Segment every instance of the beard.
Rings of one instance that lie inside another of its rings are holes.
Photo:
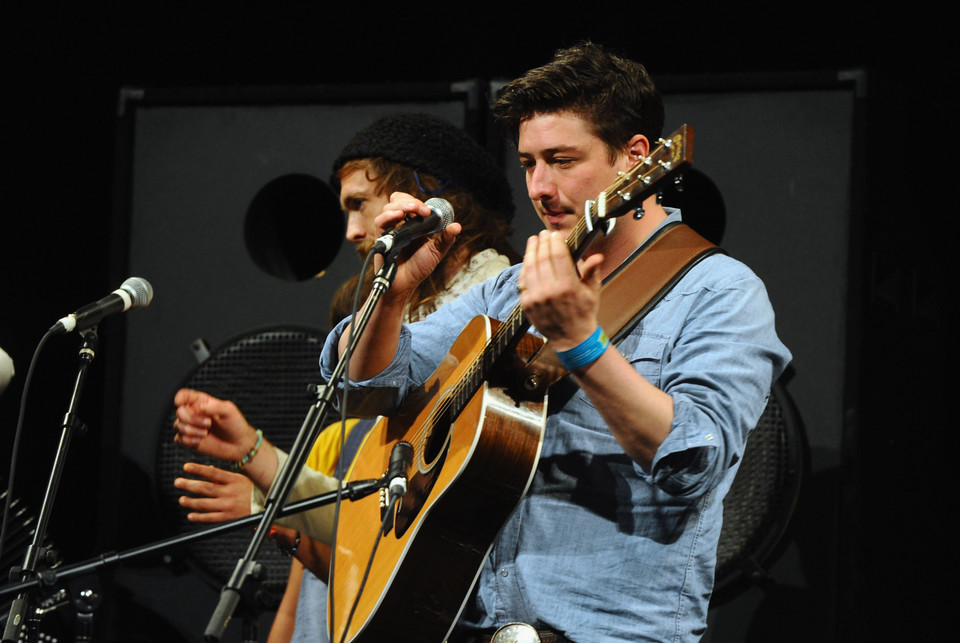
[[[365,239],[355,244],[355,249],[357,254],[361,261],[365,260],[371,249],[375,243],[377,239]]]

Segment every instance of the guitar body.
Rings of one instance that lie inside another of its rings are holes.
[[[368,577],[357,600],[382,521],[381,499],[375,495],[342,504],[337,529],[336,556],[329,615],[334,629],[331,641],[340,642],[347,627],[347,642],[412,642],[442,643],[455,623],[497,535],[531,483],[542,443],[547,404],[542,388],[531,394],[524,384],[524,365],[543,342],[526,333],[510,355],[508,368],[495,368],[473,393],[458,402],[457,384],[470,377],[470,369],[483,352],[498,322],[480,315],[463,330],[442,363],[418,391],[408,397],[398,414],[380,420],[365,438],[347,478],[353,480],[380,478],[387,470],[394,445],[403,440],[414,446],[414,463],[408,470],[408,489],[393,517],[393,527],[379,540]],[[452,418],[450,407],[460,411]]]

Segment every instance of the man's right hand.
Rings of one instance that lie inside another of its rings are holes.
[[[402,249],[398,254],[397,269],[391,286],[384,294],[377,307],[369,317],[367,326],[353,351],[350,366],[352,380],[366,379],[380,372],[392,361],[397,349],[405,308],[417,286],[437,267],[440,261],[453,245],[461,229],[461,224],[453,222],[446,226],[442,232],[417,241]],[[429,207],[409,194],[394,192],[375,221],[378,229],[391,230],[408,216],[428,217],[431,212]],[[339,352],[342,356],[349,343],[349,332],[344,332],[339,341]],[[383,263],[383,257],[377,256],[374,264],[375,270],[379,271]]]
[[[238,462],[254,447],[257,441],[256,431],[248,422],[233,402],[218,399],[206,393],[190,389],[181,389],[175,395],[176,415],[174,426],[177,432],[173,441],[209,456],[232,462]]]
[[[439,233],[416,241],[400,252],[397,273],[387,297],[395,295],[408,296],[425,279],[431,274],[446,253],[452,246],[461,230],[461,224],[452,222]],[[390,194],[390,199],[375,220],[378,229],[393,230],[407,217],[428,217],[432,212],[427,205],[409,194],[397,192]],[[379,261],[375,268],[379,270]]]

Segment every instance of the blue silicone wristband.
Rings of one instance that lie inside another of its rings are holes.
[[[590,364],[597,360],[603,353],[609,345],[609,340],[602,328],[598,326],[594,333],[580,344],[572,349],[565,351],[557,351],[556,354],[560,360],[565,369],[572,371],[581,368]]]

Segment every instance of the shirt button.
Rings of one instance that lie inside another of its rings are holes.
[[[705,437],[706,440],[710,441],[714,439],[714,436],[711,434],[706,434]]]
[[[510,574],[509,573],[507,569],[501,569],[500,571],[500,575],[503,577],[506,577]]]

